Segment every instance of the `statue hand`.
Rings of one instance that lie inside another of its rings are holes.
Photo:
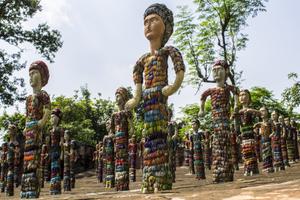
[[[174,92],[173,91],[173,87],[171,85],[167,85],[163,87],[162,90],[162,94],[167,97],[173,94]]]

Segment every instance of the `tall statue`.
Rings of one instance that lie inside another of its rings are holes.
[[[99,141],[98,146],[99,144],[98,160],[98,164],[97,169],[98,167],[98,173],[97,178],[98,176],[98,183],[102,183],[103,181],[103,170],[104,166],[103,157],[103,142],[101,141]]]
[[[18,143],[16,139],[17,130],[17,126],[13,125],[15,124],[10,124],[8,128],[9,141],[8,146],[7,159],[7,163],[8,169],[7,176],[6,195],[9,196],[13,196],[14,194],[14,181],[15,163],[15,150]]]
[[[242,105],[242,109],[235,115],[239,119],[241,128],[240,127],[241,133],[242,147],[242,151],[244,163],[244,175],[247,176],[251,176],[254,174],[258,174],[259,172],[257,160],[255,134],[253,128],[255,118],[260,116],[260,112],[257,110],[250,108],[251,100],[251,95],[249,91],[247,90],[241,90],[239,96],[239,100]]]
[[[2,143],[2,151],[0,157],[0,190],[2,194],[5,190],[7,186],[7,181],[8,165],[7,161],[8,147],[9,149],[8,144],[9,143],[6,142]]]
[[[130,138],[128,147],[129,151],[129,164],[130,162],[129,174],[130,178],[129,176],[131,182],[136,182],[136,173],[137,151],[137,144],[135,135],[132,135],[131,140]]]
[[[283,163],[285,168],[290,167],[288,153],[286,140],[287,136],[285,127],[284,118],[282,115],[280,115],[278,121],[279,119],[279,122],[281,126],[281,145],[282,155]]]
[[[288,153],[289,163],[292,164],[295,162],[295,150],[294,139],[294,135],[293,130],[291,126],[290,119],[291,118],[287,117],[284,119],[285,127],[284,126],[285,130],[286,138],[287,149]]]
[[[168,121],[167,112],[167,101],[168,97],[176,92],[179,88],[183,80],[185,67],[179,50],[171,46],[164,46],[169,39],[173,32],[173,13],[163,4],[156,3],[148,7],[144,14],[144,31],[145,37],[149,40],[150,52],[145,54],[139,59],[134,67],[133,76],[136,90],[133,98],[126,103],[126,109],[131,110],[139,104],[141,97],[143,97],[145,138],[143,162],[144,162],[142,185],[142,192],[145,193],[163,190],[167,190],[172,189],[172,182],[170,169],[168,163],[167,140],[167,125]],[[176,75],[174,83],[168,86],[168,57],[171,57]]]
[[[176,144],[174,143],[173,136],[175,135],[175,131],[176,127],[177,126],[175,121],[172,121],[173,113],[172,109],[170,107],[168,110],[168,144],[169,160],[169,164],[172,175],[172,180],[173,184],[175,182],[176,168]]]
[[[210,133],[207,129],[204,133],[204,142],[203,140],[204,148],[204,157],[205,169],[210,170],[211,170],[211,166],[212,162],[211,163],[212,157],[212,149],[211,151],[212,138]]]
[[[273,164],[275,172],[282,170],[284,167],[282,155],[281,144],[281,136],[282,128],[280,123],[278,120],[279,116],[277,112],[278,111],[273,111],[271,115],[272,123],[272,134],[270,135],[271,137],[271,142],[273,157]]]
[[[109,119],[106,123],[106,127],[108,134],[109,135],[105,135],[103,139],[103,150],[104,170],[105,174],[104,181],[105,188],[111,188],[115,187],[115,155],[114,148],[115,150],[114,143],[115,138],[111,128],[111,122]]]
[[[64,133],[63,153],[64,162],[64,166],[63,181],[64,191],[71,191],[71,186],[70,163],[70,145],[70,139],[69,130],[66,130]]]
[[[213,161],[212,167],[213,173],[213,182],[216,183],[222,182],[233,181],[233,175],[234,173],[233,164],[231,161],[230,131],[230,93],[233,93],[234,96],[235,110],[237,109],[238,95],[238,90],[236,87],[226,84],[226,80],[228,76],[229,72],[229,68],[228,64],[224,61],[217,61],[213,66],[212,71],[213,77],[216,82],[216,87],[208,89],[203,93],[201,97],[200,110],[199,115],[204,117],[204,108],[207,97],[210,96],[211,98],[212,112],[213,126],[213,130],[214,134],[212,143]]]
[[[99,167],[98,169],[99,161],[99,144],[97,143],[95,147],[95,151],[93,153],[93,160],[95,164],[95,170],[98,181],[99,182],[98,176],[99,172]]]
[[[51,157],[51,173],[50,190],[50,194],[53,195],[61,194],[61,176],[60,178],[61,165],[60,160],[62,152],[63,143],[64,137],[64,133],[63,129],[59,126],[62,118],[62,113],[60,109],[56,108],[52,111],[51,115],[51,119],[52,129],[50,130],[51,142],[50,159]]]
[[[33,90],[33,94],[29,95],[26,100],[26,123],[24,133],[25,138],[24,157],[24,172],[22,178],[21,186],[21,190],[20,194],[21,198],[38,198],[40,193],[40,185],[41,175],[40,160],[41,150],[40,148],[43,136],[42,133],[44,126],[48,120],[50,115],[50,111],[51,107],[49,95],[41,89],[48,83],[49,73],[47,65],[42,61],[35,61],[30,65],[29,72],[30,80],[30,84]]]
[[[298,141],[298,136],[297,125],[295,121],[296,120],[291,120],[291,126],[294,138],[295,153],[295,157],[294,158],[297,163],[299,160],[299,156]]]
[[[76,142],[75,140],[71,140],[70,145],[70,176],[71,188],[75,188],[76,177],[75,174],[75,164],[78,158],[78,156],[76,146]]]
[[[256,127],[260,128],[260,132],[262,145],[262,155],[263,169],[262,171],[269,173],[270,173],[274,172],[272,155],[271,142],[270,136],[272,131],[272,126],[270,121],[269,120],[268,116],[268,112],[267,108],[263,107],[260,109],[262,121],[254,125],[254,127]]]
[[[46,182],[49,176],[49,171],[48,164],[50,159],[49,152],[50,144],[49,146],[50,138],[49,136],[46,136],[44,145],[43,143],[42,145],[41,152],[41,167],[40,165],[41,169],[41,178],[40,180],[41,188],[44,188],[44,183],[46,179]]]
[[[204,132],[203,131],[199,131],[200,123],[198,119],[194,119],[192,122],[192,124],[193,134],[192,134],[194,145],[193,144],[194,152],[194,165],[196,177],[196,179],[200,180],[201,179],[206,179],[205,173],[204,162],[203,153],[202,142],[204,135],[203,137]]]
[[[116,102],[118,107],[118,111],[112,114],[111,119],[111,130],[115,136],[115,186],[117,191],[129,190],[129,173],[128,150],[128,143],[129,133],[132,127],[132,113],[125,109],[125,104],[129,98],[129,93],[127,89],[123,87],[119,87],[116,91],[115,95],[116,97]]]
[[[21,157],[21,151],[20,144],[16,144],[15,148],[15,152],[14,167],[14,182],[16,187],[19,187],[21,179],[22,169],[22,165],[21,167],[22,162]]]

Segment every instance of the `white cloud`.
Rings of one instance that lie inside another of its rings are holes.
[[[71,7],[67,0],[44,0],[42,1],[41,2],[42,10],[43,11],[38,13],[36,17],[41,21],[45,21],[52,27],[61,27],[67,25],[71,26],[72,25],[71,20],[69,16],[69,14]]]

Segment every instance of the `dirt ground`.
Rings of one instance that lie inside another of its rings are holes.
[[[139,169],[138,174],[137,182],[133,183],[130,183],[130,191],[122,192],[117,192],[113,189],[105,189],[102,184],[97,183],[96,177],[94,171],[90,171],[83,173],[77,175],[76,188],[69,192],[65,192],[61,195],[55,196],[49,196],[49,184],[46,183],[41,193],[40,199],[64,199],[85,200],[108,199],[133,200],[149,199],[150,200],[186,200],[190,199],[213,200],[250,200],[255,199],[278,200],[293,200],[300,199],[300,163],[296,163],[286,170],[277,173],[267,174],[262,173],[251,177],[244,177],[242,174],[243,168],[235,172],[235,182],[218,184],[212,184],[211,171],[206,171],[207,180],[197,181],[193,175],[189,175],[187,167],[178,167],[176,173],[176,182],[173,186],[173,190],[171,191],[154,194],[143,194],[139,191],[141,184],[141,172]],[[19,199],[19,189],[15,189],[15,197],[5,197],[4,193],[0,193],[0,199]]]

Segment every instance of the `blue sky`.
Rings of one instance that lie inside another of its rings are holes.
[[[54,64],[49,64],[50,72],[50,79],[48,84],[44,89],[51,95],[62,95],[69,96],[73,95],[75,90],[86,84],[93,94],[102,93],[103,98],[109,98],[114,99],[114,92],[118,86],[134,86],[132,79],[132,68],[137,59],[148,50],[148,42],[143,35],[143,11],[151,4],[157,2],[165,3],[175,14],[178,12],[177,5],[193,5],[191,0],[154,1],[150,0],[88,0],[84,1],[76,0],[42,0],[43,11],[35,16],[33,20],[26,22],[25,26],[30,27],[42,22],[46,22],[52,27],[60,30],[63,37],[64,44],[57,54]],[[287,78],[289,72],[300,72],[299,68],[300,42],[299,38],[300,32],[299,22],[300,16],[298,10],[300,6],[300,0],[271,0],[266,4],[267,11],[248,21],[249,26],[244,31],[249,34],[249,41],[245,50],[239,53],[237,65],[238,69],[244,71],[242,87],[249,88],[256,86],[263,86],[273,91],[276,97],[280,98],[283,89],[291,85]],[[200,95],[206,88],[213,85],[205,84],[196,95],[196,89],[188,86],[182,89],[180,95],[176,94],[169,98],[169,102],[174,103],[177,113],[179,108],[187,104],[198,103]],[[41,58],[32,46],[26,46],[27,52],[23,56],[28,63]],[[27,91],[31,92],[28,76],[28,68],[16,74],[24,77],[27,85]],[[174,73],[171,69],[170,81],[174,80]],[[20,110],[24,113],[24,106],[20,104]]]

